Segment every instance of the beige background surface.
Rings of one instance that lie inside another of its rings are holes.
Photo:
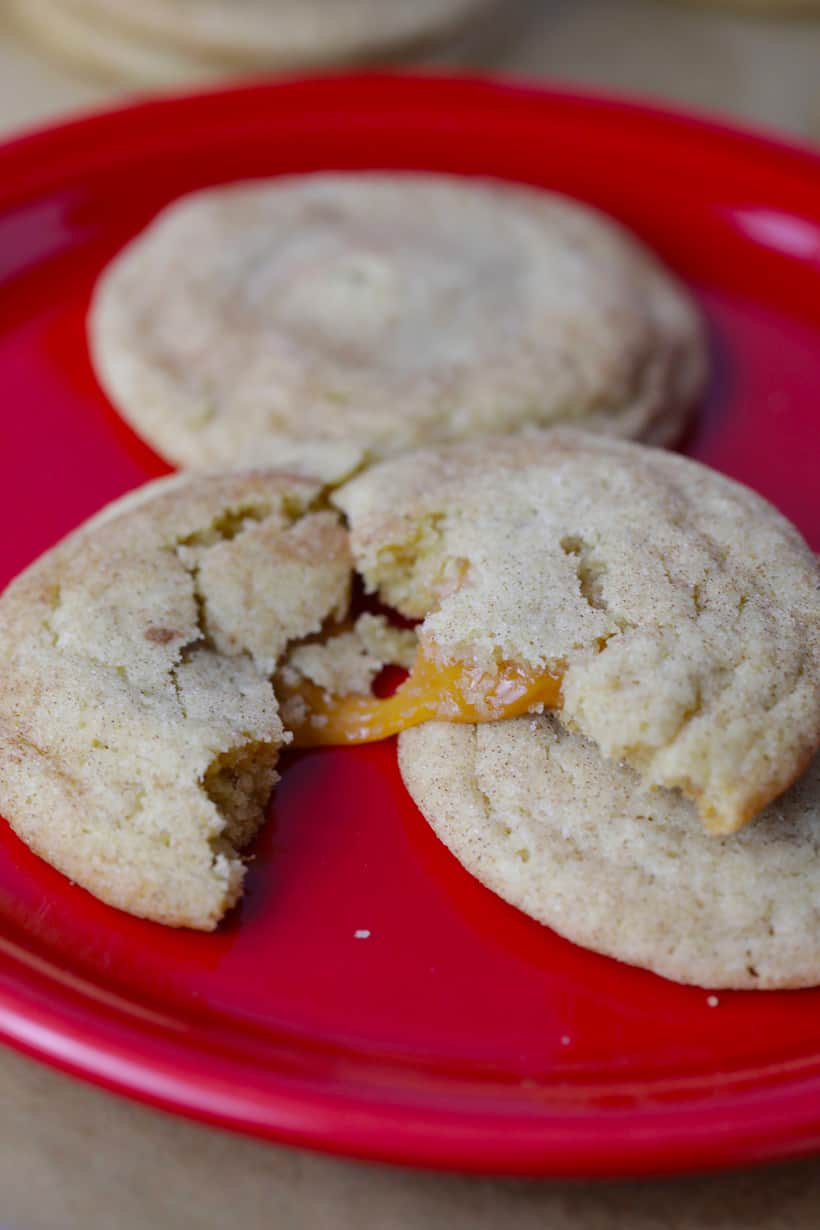
[[[536,1230],[695,1230],[816,1230],[820,1225],[820,1160],[726,1175],[644,1183],[554,1184],[471,1179],[366,1166],[247,1141],[160,1114],[89,1088],[8,1051],[0,1051],[0,1226],[13,1230],[137,1230],[147,1227],[303,1230]],[[503,9],[504,36],[469,40],[436,56],[436,62],[471,63],[502,71],[588,83],[681,101],[820,141],[820,20],[743,18],[706,2],[698,9],[665,0],[522,0],[513,24],[509,2]],[[88,79],[42,57],[4,27],[0,13],[0,132],[7,133],[124,95],[114,84]]]

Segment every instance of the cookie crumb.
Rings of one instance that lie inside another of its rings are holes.
[[[719,1004],[719,998],[715,995],[709,995],[706,1000],[707,1005],[711,1008],[716,1008]]]

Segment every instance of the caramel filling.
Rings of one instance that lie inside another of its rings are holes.
[[[467,723],[494,721],[519,716],[539,706],[554,708],[560,704],[562,673],[539,673],[512,663],[503,662],[491,673],[465,663],[439,664],[420,649],[411,673],[391,697],[380,699],[372,695],[333,696],[306,679],[291,687],[280,684],[276,691],[282,703],[296,696],[303,702],[298,708],[304,712],[299,719],[288,723],[294,737],[293,746],[302,747],[363,743],[381,740],[421,723],[433,720]]]

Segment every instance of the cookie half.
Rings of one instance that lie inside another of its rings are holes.
[[[408,790],[442,841],[474,876],[503,898],[573,942],[677,981],[713,988],[794,988],[820,984],[820,955],[816,941],[820,915],[820,758],[816,758],[803,777],[742,833],[718,840],[703,833],[692,805],[676,793],[664,790],[647,792],[632,769],[605,761],[590,741],[566,731],[554,717],[544,716],[476,727],[431,723],[403,733],[399,742],[399,764]]]
[[[364,447],[378,457],[428,443],[567,421],[605,432],[668,442],[678,435],[703,386],[706,366],[701,324],[689,296],[649,253],[612,221],[567,198],[513,184],[432,175],[359,173],[292,176],[209,189],[174,202],[108,266],[97,285],[88,326],[96,372],[116,407],[165,458],[188,467],[283,463],[306,442]]]
[[[420,668],[428,704],[411,708],[412,693],[391,702],[395,731],[431,716],[459,721],[498,720],[541,708],[558,708],[564,724],[590,738],[607,759],[630,764],[647,784],[679,789],[696,803],[705,827],[717,834],[734,832],[795,780],[820,744],[820,606],[817,559],[792,525],[752,491],[689,459],[657,449],[573,431],[555,430],[418,452],[375,466],[339,489],[334,498],[349,520],[355,562],[368,587],[405,616],[419,620]]]
[[[158,481],[112,506],[51,550],[12,583],[0,600],[0,812],[30,848],[105,902],[163,923],[210,930],[240,895],[244,871],[241,853],[263,820],[280,747],[287,741],[270,677],[288,647],[346,613],[352,574],[347,534],[337,513],[323,506],[321,484],[268,471],[216,476],[178,476]]]

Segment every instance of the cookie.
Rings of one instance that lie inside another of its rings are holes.
[[[35,43],[59,60],[88,71],[108,81],[122,81],[154,88],[176,84],[215,81],[226,76],[228,70],[219,64],[158,41],[146,42],[67,4],[65,0],[8,0],[9,10],[17,27]]]
[[[399,761],[405,785],[441,840],[473,875],[504,899],[577,944],[680,982],[715,988],[792,988],[820,984],[820,959],[816,939],[820,916],[820,757],[815,759],[803,777],[741,834],[715,839],[702,832],[692,804],[667,789],[647,792],[631,768],[605,761],[591,742],[568,731],[551,715],[475,727],[431,723],[403,733],[399,742]]]
[[[164,457],[188,468],[256,464],[290,465],[287,457],[309,440],[317,450],[344,442],[381,457],[429,442],[519,429],[525,424],[571,421],[596,430],[666,442],[678,435],[704,383],[705,361],[701,324],[688,296],[645,250],[608,219],[569,199],[516,185],[433,175],[360,173],[292,176],[209,189],[174,202],[106,268],[97,285],[88,326],[95,371],[115,406]]]
[[[59,0],[59,7],[72,19],[103,30],[123,43],[155,47],[165,54],[235,70],[345,63],[412,48],[447,35],[491,7],[493,0],[414,0],[413,4],[386,3],[382,0],[142,0],[138,6],[125,0]]]
[[[703,824],[716,835],[735,831],[790,785],[810,761],[820,741],[820,607],[817,560],[794,527],[755,493],[691,460],[650,447],[563,429],[417,452],[376,466],[338,489],[333,499],[348,517],[356,565],[369,588],[405,616],[422,621],[418,631],[427,695],[455,695],[455,707],[421,714],[463,720],[493,720],[556,705],[566,726],[590,738],[608,760],[630,763],[646,784],[677,789],[696,802]]]
[[[210,930],[241,893],[244,868],[241,852],[260,826],[274,781],[278,751],[287,740],[270,677],[289,646],[346,614],[352,574],[347,534],[337,513],[325,507],[319,483],[268,471],[162,479],[114,504],[47,553],[11,584],[0,600],[0,813],[35,852],[99,898],[123,910],[167,924]]]

